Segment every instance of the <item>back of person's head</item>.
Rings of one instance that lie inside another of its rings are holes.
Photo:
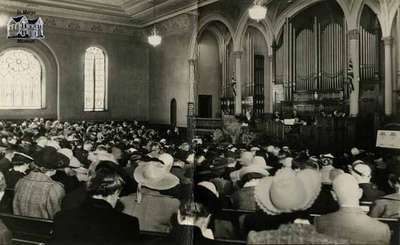
[[[210,214],[209,210],[202,203],[196,202],[193,200],[186,200],[181,203],[179,209],[179,213],[182,219],[184,219],[188,217],[195,218],[199,218],[203,217],[204,218],[209,216]]]
[[[113,162],[101,161],[97,166],[95,171],[91,175],[87,184],[87,190],[91,196],[99,196],[106,197],[115,194],[119,195],[122,190],[125,183],[122,177],[118,173],[114,167],[111,167],[115,164]]]
[[[369,183],[371,179],[372,174],[372,170],[370,166],[366,163],[360,160],[356,160],[349,168],[349,171],[351,175],[355,177],[358,182],[358,183],[362,184],[363,183]]]
[[[358,207],[359,201],[362,195],[362,190],[359,186],[357,181],[352,175],[345,173],[339,175],[333,180],[332,185],[332,192],[333,196],[337,201],[341,207]]]

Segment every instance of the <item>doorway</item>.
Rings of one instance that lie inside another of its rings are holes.
[[[173,98],[170,103],[170,125],[173,127],[175,127],[177,122],[177,103],[175,98]]]
[[[198,98],[198,116],[201,118],[212,118],[212,95],[199,95]]]

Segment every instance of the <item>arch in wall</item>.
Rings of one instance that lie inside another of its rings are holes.
[[[370,8],[378,17],[378,22],[382,30],[382,25],[380,17],[379,19],[380,11],[380,7],[373,2],[369,1],[363,1],[359,9],[358,9],[356,21],[356,26],[359,27],[360,25],[362,14],[366,6]]]
[[[189,55],[188,59],[190,60],[194,60],[198,57],[196,57],[197,43],[199,35],[204,29],[209,24],[212,22],[219,22],[223,24],[228,30],[232,38],[234,37],[234,30],[230,22],[227,18],[220,14],[214,13],[210,14],[205,16],[206,17],[201,18],[197,26],[197,29],[195,28],[192,33],[190,40],[189,47]]]
[[[39,57],[43,67],[43,74],[45,78],[44,96],[45,100],[45,104],[44,108],[35,110],[24,109],[12,110],[4,110],[1,114],[9,119],[17,119],[31,117],[41,117],[54,119],[55,118],[60,119],[59,111],[59,95],[60,97],[59,86],[60,77],[59,70],[60,65],[56,54],[52,48],[48,44],[45,40],[36,40],[34,44],[30,43],[19,43],[14,40],[10,40],[0,45],[0,51],[2,51],[11,48],[20,48],[32,51]]]
[[[256,28],[257,29],[261,32],[265,39],[267,43],[267,45],[272,45],[274,38],[274,33],[273,29],[272,24],[269,19],[270,18],[267,18],[258,23],[256,22],[251,22],[251,25],[250,23],[250,19],[246,10],[242,15],[239,21],[234,37],[234,51],[238,51],[242,50],[242,43],[249,24]],[[268,46],[269,49],[272,47]],[[272,50],[267,50],[270,52]]]
[[[322,2],[325,0],[302,0],[297,2],[281,13],[279,17],[275,23],[275,27],[274,38],[278,38],[283,30],[284,23],[286,18],[291,17],[313,5],[320,2]],[[345,8],[345,4],[341,1],[340,2],[336,1],[338,5],[342,10],[346,20],[348,20],[350,16],[349,17],[350,14],[346,7]]]

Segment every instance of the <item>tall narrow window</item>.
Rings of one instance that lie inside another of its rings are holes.
[[[0,109],[39,109],[43,107],[42,92],[42,66],[38,59],[29,51],[22,49],[10,49],[0,54]]]
[[[84,84],[85,88],[84,95],[85,98],[84,103],[84,111],[103,111],[107,109],[107,80],[106,75],[107,67],[106,58],[103,50],[99,48],[95,47],[90,47],[86,50],[85,57],[85,65]]]

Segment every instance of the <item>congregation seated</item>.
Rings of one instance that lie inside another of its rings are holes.
[[[383,196],[382,187],[374,175],[373,161],[360,158],[360,154],[349,153],[349,157],[339,154],[310,154],[308,149],[294,150],[284,144],[235,143],[220,141],[187,142],[178,138],[179,132],[165,134],[138,124],[125,122],[79,122],[75,123],[39,120],[35,119],[24,124],[21,133],[18,128],[6,123],[4,130],[13,132],[1,139],[6,145],[5,157],[0,160],[0,170],[4,169],[7,181],[15,182],[12,214],[55,220],[55,228],[53,243],[75,244],[80,241],[96,244],[134,244],[140,238],[139,231],[148,233],[146,237],[157,234],[172,245],[182,242],[177,234],[192,235],[202,244],[212,244],[222,239],[235,240],[242,244],[277,244],[281,243],[312,244],[348,244],[354,237],[343,237],[340,232],[329,232],[322,227],[342,227],[343,234],[356,233],[352,229],[357,225],[345,226],[347,219],[329,218],[348,209],[342,201],[341,185],[352,186],[344,176],[351,176],[354,186],[352,205],[359,205],[359,188],[363,188],[365,197],[360,200],[376,201],[369,215],[376,217],[389,217],[381,211],[392,205],[396,207],[396,194]],[[371,219],[357,207],[355,222],[361,216],[371,224],[370,229],[385,235],[373,235],[382,243],[388,243],[390,235],[389,228]],[[392,187],[398,187],[400,182],[394,175],[390,178]],[[18,171],[18,179],[6,173]],[[311,214],[321,215],[314,223]],[[397,172],[392,169],[388,169],[392,174]]]

